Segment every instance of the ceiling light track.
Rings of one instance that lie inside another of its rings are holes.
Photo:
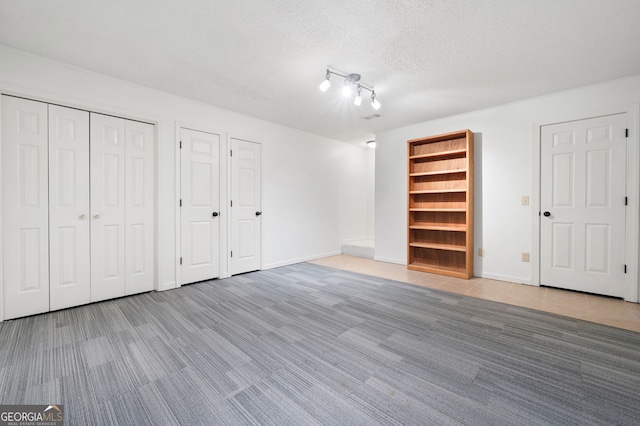
[[[348,74],[343,74],[327,69],[326,71],[325,80],[321,83],[319,87],[322,92],[326,92],[331,85],[330,76],[335,75],[344,78],[344,83],[343,94],[348,97],[355,91],[354,104],[360,106],[362,102],[362,98],[361,93],[363,89],[371,93],[371,105],[376,110],[380,109],[381,105],[379,101],[376,98],[375,90],[371,87],[369,87],[360,82],[361,75],[356,73]]]

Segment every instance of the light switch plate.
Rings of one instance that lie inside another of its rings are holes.
[[[522,255],[522,262],[530,262],[530,253],[526,252],[523,252]]]
[[[522,196],[521,201],[521,205],[524,206],[528,206],[530,205],[530,201],[529,196]]]
[[[484,257],[485,253],[484,249],[483,248],[479,248],[478,251],[478,256],[480,257]]]

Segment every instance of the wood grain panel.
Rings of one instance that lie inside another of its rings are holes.
[[[410,194],[410,208],[434,209],[445,208],[466,208],[467,205],[466,200],[466,193],[457,193],[438,193],[416,194]]]
[[[453,135],[453,140],[444,135],[442,140],[434,140],[431,138],[418,139],[409,141],[413,149],[410,153],[410,156],[415,156],[428,154],[445,155],[451,151],[461,151],[466,153],[467,148],[466,137],[460,137],[457,135]]]
[[[420,173],[438,171],[446,171],[449,173],[459,171],[467,171],[467,157],[457,157],[455,158],[448,158],[434,160],[429,158],[425,159],[424,158],[420,159],[411,160],[411,164],[410,173]]]
[[[413,176],[410,177],[410,186],[412,191],[429,190],[461,189],[466,190],[468,185],[465,172],[460,173],[444,174],[433,175]]]

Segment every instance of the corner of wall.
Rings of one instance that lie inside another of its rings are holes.
[[[317,259],[333,256],[340,255],[341,251],[333,251],[315,255],[305,257],[301,258],[287,260],[285,261],[275,262],[263,265],[262,269],[265,270],[272,269],[284,266],[300,263]]]

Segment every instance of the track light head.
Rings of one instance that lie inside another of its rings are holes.
[[[322,92],[326,92],[331,85],[330,78],[330,71],[327,69],[325,80],[320,84],[319,88]]]
[[[359,106],[361,105],[362,100],[361,91],[362,89],[360,85],[358,85],[357,89],[357,93],[354,99],[354,105]]]
[[[376,96],[375,91],[372,91],[371,100],[372,100],[371,103],[372,107],[376,110],[379,110],[381,106],[380,102],[374,98],[376,98]]]
[[[322,92],[326,92],[331,85],[331,82],[327,79],[322,82],[319,87]]]

